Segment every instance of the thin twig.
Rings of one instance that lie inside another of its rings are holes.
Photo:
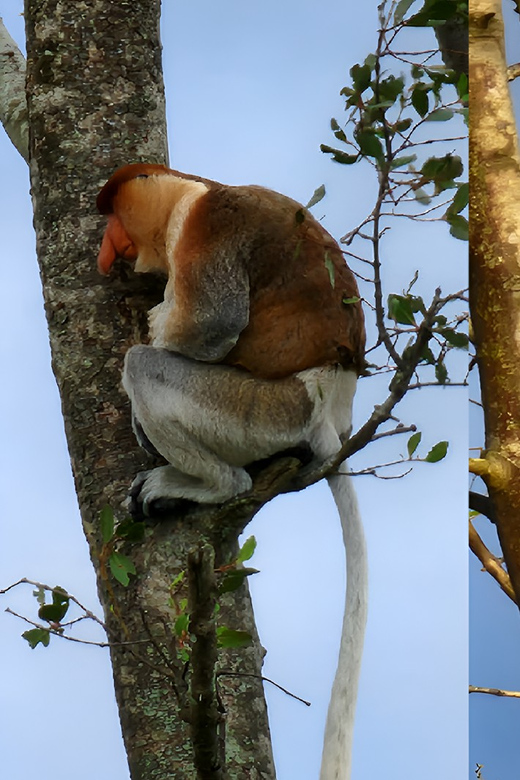
[[[421,389],[425,387],[439,387],[444,388],[463,387],[467,387],[468,383],[464,381],[460,382],[453,382],[449,381],[444,383],[436,382],[420,382],[409,385],[408,390]]]
[[[26,578],[21,578],[21,579],[5,588],[0,590],[0,595],[4,595],[10,590],[21,584],[28,584],[32,586],[52,593],[57,588]],[[103,621],[87,608],[73,595],[61,589],[68,599],[74,603],[84,612],[85,616],[89,618],[98,624],[106,631],[106,627]]]
[[[371,440],[372,442],[382,438],[398,434],[413,432],[416,432],[417,428],[415,424],[408,426],[403,425],[405,424],[399,424],[397,427],[388,431],[381,432],[374,435]]]
[[[47,631],[51,634],[72,642],[100,647],[106,647],[123,646],[140,644],[144,644],[148,643],[148,640],[141,640],[114,642],[100,642],[82,639],[75,637],[69,636],[58,629],[55,629],[50,626],[46,626],[17,613],[8,607],[5,612],[14,616],[40,630]]]
[[[305,700],[286,689],[282,686],[271,679],[260,675],[256,675],[252,673],[245,673],[226,670],[221,670],[217,672],[216,676],[248,677],[261,680],[264,682],[268,682],[289,696],[299,701],[309,707],[311,706],[311,702]]]

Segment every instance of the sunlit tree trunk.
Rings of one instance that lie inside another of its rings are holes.
[[[487,484],[502,548],[517,602],[520,603],[520,221],[519,212],[520,192],[520,161],[517,143],[517,131],[508,87],[501,0],[472,0],[470,12],[471,206],[471,239],[470,292],[472,320],[480,375],[486,432],[485,452],[471,463],[473,473],[481,475]]]

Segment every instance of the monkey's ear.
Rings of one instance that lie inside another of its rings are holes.
[[[103,238],[97,261],[97,265],[99,272],[105,275],[109,273],[113,263],[118,256],[129,261],[136,261],[138,254],[138,250],[128,235],[121,222],[116,215],[112,214],[108,218],[108,223]]]

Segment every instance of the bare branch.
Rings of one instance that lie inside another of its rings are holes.
[[[303,699],[272,680],[262,675],[259,676],[246,673],[236,672],[228,670],[219,670],[216,676],[247,677],[253,677],[269,683],[280,690],[284,693],[309,707],[311,706],[311,702]]]
[[[507,72],[507,77],[508,81],[512,81],[520,76],[520,63],[516,63],[509,66],[508,65]]]
[[[382,438],[395,435],[404,433],[415,432],[417,429],[416,425],[405,426],[404,424],[399,424],[396,428],[386,431],[375,434],[372,438],[372,442]]]
[[[25,88],[25,59],[0,18],[0,121],[3,125],[7,134],[15,147],[27,163],[29,158],[29,140],[27,106]]]
[[[516,599],[509,575],[503,567],[502,561],[489,550],[470,521],[469,524],[469,544],[472,551],[480,561],[485,569],[496,581],[507,596],[516,604]]]

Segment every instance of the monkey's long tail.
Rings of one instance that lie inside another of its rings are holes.
[[[368,601],[368,569],[365,539],[356,495],[350,477],[344,473],[329,478],[328,481],[340,516],[346,553],[347,573],[347,589],[338,664],[332,690],[326,723],[320,780],[350,780],[353,732],[358,683],[361,665]],[[339,469],[343,472],[348,471],[345,463]]]

